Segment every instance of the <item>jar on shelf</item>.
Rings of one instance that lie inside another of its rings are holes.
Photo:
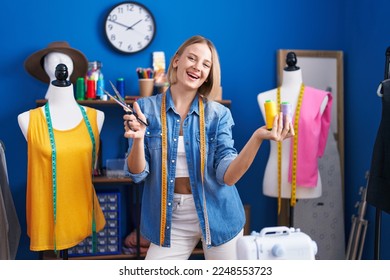
[[[104,88],[104,77],[101,69],[102,69],[103,64],[99,61],[90,61],[88,64],[88,70],[86,78],[87,84],[88,87],[88,81],[94,81],[94,92],[94,99],[102,99],[102,98],[104,94],[103,90]],[[88,89],[87,87],[87,91],[88,93]]]

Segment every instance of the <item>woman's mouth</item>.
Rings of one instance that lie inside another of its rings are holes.
[[[187,74],[191,79],[196,80],[200,78],[199,76],[191,72],[187,72]]]

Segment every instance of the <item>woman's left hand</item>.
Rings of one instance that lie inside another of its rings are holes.
[[[283,113],[278,114],[280,115],[276,115],[274,121],[272,129],[270,130],[267,129],[266,126],[263,126],[258,129],[257,128],[256,134],[262,139],[266,139],[276,141],[282,141],[287,138],[293,137],[295,134],[293,126],[291,121],[287,115],[283,124]]]

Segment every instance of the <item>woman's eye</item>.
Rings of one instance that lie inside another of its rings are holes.
[[[191,61],[194,61],[196,59],[194,57],[190,56],[187,58]]]
[[[210,68],[212,66],[208,64],[203,64],[205,68]]]

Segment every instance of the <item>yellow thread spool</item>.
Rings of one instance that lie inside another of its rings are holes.
[[[266,127],[268,130],[272,130],[273,126],[274,119],[277,114],[277,109],[276,104],[274,101],[270,100],[266,100],[264,104],[265,110],[266,123]]]

